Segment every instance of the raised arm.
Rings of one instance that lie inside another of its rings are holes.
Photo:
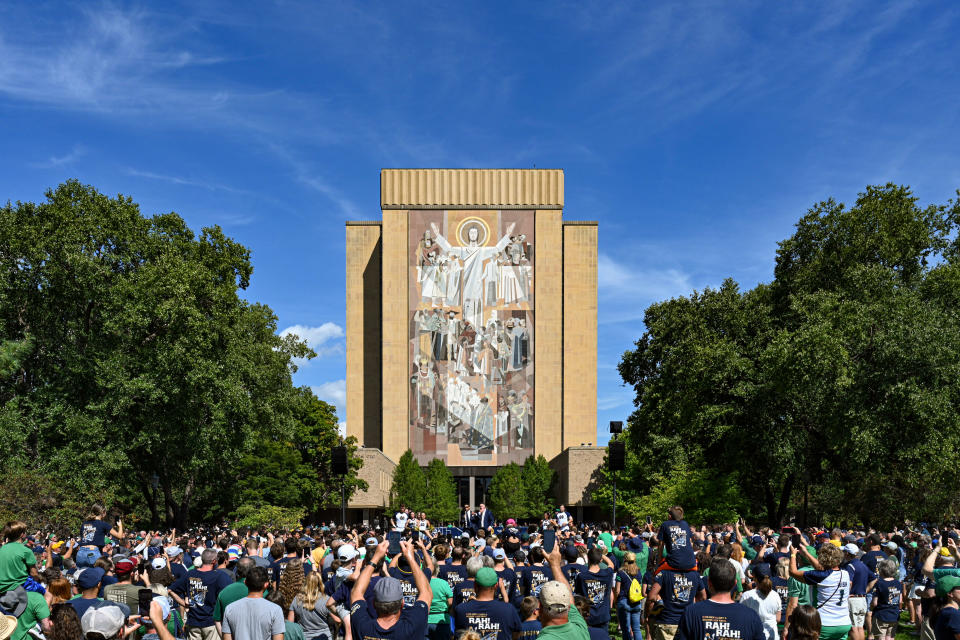
[[[934,579],[934,569],[936,558],[940,554],[941,544],[938,540],[938,544],[934,547],[926,558],[922,567],[922,571],[925,576],[930,579]]]
[[[407,560],[413,574],[415,583],[419,593],[418,600],[424,602],[429,609],[432,599],[432,591],[428,580],[414,554],[414,549],[413,545],[405,541],[400,542],[402,553]]]
[[[375,566],[385,557],[389,543],[387,540],[383,540],[376,548],[373,555],[364,566],[351,591],[350,598],[350,604],[363,599],[364,595],[374,571]]]
[[[433,232],[436,242],[444,251],[449,252],[453,249],[445,237],[440,233],[439,229],[435,223],[431,221],[431,228]]]

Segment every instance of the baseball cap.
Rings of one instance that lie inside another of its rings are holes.
[[[473,544],[473,546],[478,548],[482,548],[485,546],[486,542],[482,538],[478,538]]]
[[[467,532],[463,532],[461,535],[462,538],[470,538],[470,534]]]
[[[764,540],[763,540],[762,536],[758,535],[753,535],[750,540],[752,545],[759,545],[764,544]]]
[[[127,559],[123,559],[115,563],[114,568],[115,573],[123,575],[129,574],[135,570],[136,566],[131,560]]]
[[[45,553],[45,548],[41,545],[37,545],[33,547],[33,553],[36,554],[41,554]]]
[[[898,550],[898,546],[896,542],[890,541],[883,545],[888,549],[892,551]]]
[[[374,599],[378,602],[392,602],[401,601],[403,597],[400,581],[392,577],[383,577],[378,580],[374,587]]]
[[[506,555],[505,550],[501,548],[493,549],[493,556],[495,560],[505,559]]]
[[[512,518],[508,518],[506,522],[507,525],[516,525],[516,520]]]
[[[489,567],[482,567],[477,573],[475,579],[476,584],[483,587],[490,587],[496,585],[498,578],[495,570]]]
[[[353,544],[342,544],[338,549],[337,553],[337,557],[342,561],[350,561],[354,559],[359,554]]]
[[[848,543],[842,547],[843,551],[855,556],[859,553],[860,549],[853,543]]]
[[[98,585],[101,581],[105,574],[104,568],[96,567],[89,567],[82,572],[76,579],[76,586],[82,590],[89,589]]]
[[[568,588],[558,581],[552,580],[542,585],[539,596],[541,605],[554,614],[559,614],[569,610],[571,598]]]
[[[765,562],[760,562],[752,566],[752,572],[754,576],[765,577],[771,577],[771,569],[769,564]]]
[[[151,565],[153,569],[158,570],[162,569],[167,566],[166,561],[163,557],[158,556],[151,561]]]
[[[948,575],[940,578],[936,581],[936,595],[939,597],[944,597],[955,589],[960,588],[960,577]]]
[[[165,552],[167,556],[172,558],[184,552],[179,546],[174,545],[166,548]]]
[[[166,620],[169,618],[171,611],[170,601],[168,597],[164,596],[157,595],[152,599],[160,604],[162,612],[162,619]]]
[[[228,558],[228,562],[239,560],[240,556],[240,550],[233,547],[229,547],[226,551]]]
[[[376,538],[374,537],[368,537],[365,542],[366,545],[370,545],[375,546],[379,544]]]
[[[91,633],[97,633],[101,635],[105,638],[111,638],[115,636],[123,626],[126,620],[124,613],[118,606],[104,606],[96,608],[90,607],[81,619],[81,627],[85,636]]]

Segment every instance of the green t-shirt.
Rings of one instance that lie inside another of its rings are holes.
[[[428,623],[449,623],[449,607],[446,599],[453,597],[453,593],[447,581],[436,577],[431,577],[430,584],[433,595],[430,607],[430,612],[428,616]]]
[[[792,598],[796,597],[798,600],[798,605],[816,606],[814,598],[814,593],[813,586],[808,584],[803,581],[790,577],[788,580],[788,598]],[[813,569],[810,565],[804,564],[797,569],[803,571]],[[816,549],[807,545],[808,552],[816,558]],[[799,560],[802,556],[798,555],[798,565],[800,564]]]
[[[289,621],[285,621],[285,629],[284,640],[305,640],[304,632],[302,626],[297,623]]]
[[[608,550],[612,550],[614,545],[613,544],[613,536],[608,532],[603,532],[599,534],[598,539],[603,540],[605,545]]]
[[[11,636],[10,640],[20,640],[26,636],[29,630],[33,628],[37,623],[44,619],[49,618],[50,614],[50,610],[45,598],[42,594],[33,591],[27,593],[27,606],[25,610],[18,619],[16,628]]]
[[[557,625],[545,626],[540,632],[538,639],[553,640],[589,640],[589,632],[585,621],[579,612],[575,607],[571,606],[568,615],[568,623]]]
[[[9,542],[0,547],[0,593],[6,592],[24,584],[29,574],[29,567],[35,566],[36,558],[32,550],[19,542]]]
[[[242,582],[236,582],[224,588],[218,595],[213,614],[214,621],[222,622],[223,618],[223,613],[228,605],[234,602],[244,598],[248,595],[249,591],[246,585]]]
[[[934,568],[933,573],[934,581],[946,576],[953,576],[960,577],[960,568],[952,567],[942,567],[940,568]]]

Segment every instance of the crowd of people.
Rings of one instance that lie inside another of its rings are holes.
[[[422,514],[400,509],[385,527],[329,525],[274,531],[219,527],[177,531],[128,531],[121,520],[108,521],[103,506],[95,505],[76,536],[62,539],[11,521],[3,528],[0,552],[0,640],[125,640],[375,640],[608,640],[611,632],[625,640],[893,640],[900,625],[924,640],[960,640],[960,532],[952,527],[904,526],[893,531],[749,528],[744,522],[692,528],[677,505],[662,517],[625,528],[578,522],[562,507],[527,526],[507,518],[501,525],[485,505],[466,510],[459,527],[433,527]]]

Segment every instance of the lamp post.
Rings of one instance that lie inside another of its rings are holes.
[[[159,516],[158,492],[159,481],[160,479],[156,472],[153,473],[150,479],[153,493],[154,507],[153,514],[154,512],[154,520],[152,524],[153,529],[156,530],[158,525],[157,520]]]

